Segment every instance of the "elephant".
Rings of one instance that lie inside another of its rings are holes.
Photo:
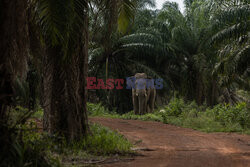
[[[155,99],[156,95],[156,88],[155,90],[154,86],[149,88],[147,86],[147,79],[149,79],[145,73],[138,73],[134,75],[135,79],[135,86],[132,90],[132,98],[134,109],[135,114],[143,115],[144,114],[153,112],[154,108]]]

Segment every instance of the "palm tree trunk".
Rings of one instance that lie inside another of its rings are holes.
[[[13,87],[14,82],[17,76],[21,78],[25,77],[27,71],[26,66],[27,68],[27,54],[28,34],[26,22],[27,22],[26,10],[27,6],[27,0],[11,0],[13,1],[5,0],[1,0],[0,3],[0,47],[0,54],[1,52],[0,60],[0,118],[1,126],[5,119],[7,107],[11,105],[11,98],[14,92]]]
[[[214,78],[212,80],[212,91],[211,102],[211,106],[213,106],[217,104],[218,100],[218,87],[217,80],[218,79]]]
[[[88,69],[88,43],[89,39],[88,26],[88,16],[85,12],[85,22],[82,35],[79,39],[79,46],[77,46],[76,52],[71,55],[70,59],[70,63],[66,70],[67,97],[64,98],[67,99],[67,120],[63,120],[63,122],[67,122],[67,126],[64,135],[71,141],[80,139],[86,135],[88,131],[88,127],[87,106],[87,91],[85,88]]]
[[[62,56],[61,52],[61,48],[58,46],[56,47],[51,47],[47,49],[47,52],[45,56],[43,64],[44,64],[43,77],[43,91],[42,103],[44,111],[43,124],[43,128],[51,134],[63,134],[67,126],[67,123],[65,123],[65,119],[67,119],[67,104],[66,81],[65,68],[63,67],[63,63],[60,61]]]
[[[204,96],[203,88],[203,84],[202,77],[200,73],[201,72],[197,72],[196,79],[196,102],[198,105],[202,105],[202,104],[204,101],[203,96],[204,98],[203,94]]]
[[[85,22],[83,30],[83,34],[79,42],[78,52],[72,56],[72,59],[70,67],[68,71],[70,75],[66,75],[69,76],[68,81],[68,85],[73,85],[69,87],[68,86],[69,100],[70,98],[69,105],[70,109],[70,113],[68,122],[69,126],[69,136],[71,140],[79,140],[79,139],[87,134],[89,129],[88,125],[87,108],[87,91],[85,88],[86,83],[86,79],[88,76],[88,44],[89,40],[88,23],[88,15],[89,14],[85,13]]]
[[[212,107],[212,106],[216,105],[218,101],[218,97],[219,95],[217,81],[219,79],[215,79],[218,77],[213,76],[207,81],[206,92],[206,103],[207,105]]]
[[[105,32],[104,33],[103,44],[104,50],[104,54],[106,61],[106,81],[108,78],[109,60],[109,57],[112,51],[112,43],[111,39],[112,31],[113,33],[116,28],[117,24],[117,21],[118,6],[118,1],[116,0],[109,0],[107,4],[107,9],[108,7],[107,13],[106,13],[104,18],[105,23],[107,23],[107,28]]]
[[[84,31],[83,36],[84,34],[83,46],[83,50],[81,55],[81,59],[84,60],[79,62],[82,62],[82,65],[80,65],[81,72],[81,76],[83,76],[84,77],[80,77],[81,84],[80,87],[81,96],[83,101],[83,117],[84,134],[88,133],[89,129],[88,123],[87,106],[88,92],[86,88],[85,90],[86,80],[88,76],[88,57],[89,39],[89,28],[88,21],[89,23],[88,13],[86,13],[85,16],[85,24]]]
[[[10,130],[8,126],[9,115],[11,105],[13,105],[12,100],[13,95],[14,97],[14,83],[17,76],[24,78],[27,71],[26,68],[27,60],[28,36],[26,22],[27,19],[26,14],[27,3],[26,0],[1,0],[0,3],[0,135],[0,141],[1,145],[0,152],[0,157],[9,157],[8,155],[10,151],[9,147],[11,144],[13,139],[12,135],[13,131]]]
[[[42,108],[44,109],[43,122],[43,128],[45,131],[49,131],[50,127],[49,126],[49,116],[51,112],[52,93],[52,89],[53,71],[54,70],[51,62],[48,57],[47,53],[46,52],[43,59],[43,63],[42,85],[42,95],[41,100]]]
[[[66,64],[61,61],[62,55],[60,47],[53,47],[49,49],[47,54],[49,62],[50,63],[46,62],[49,68],[48,68],[46,73],[48,74],[44,80],[44,94],[46,94],[44,101],[45,106],[44,107],[44,129],[48,131],[49,133],[54,134],[56,133],[65,136],[69,141],[78,140],[82,137],[85,136],[88,130],[87,105],[87,92],[85,89],[85,82],[87,77],[88,65],[88,17],[86,13],[86,15],[83,36],[79,38],[79,46],[76,46],[76,52],[72,54],[69,59],[69,63]]]

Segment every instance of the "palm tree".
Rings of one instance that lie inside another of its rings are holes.
[[[208,70],[212,68],[213,64],[207,64],[215,57],[214,53],[206,49],[204,42],[208,37],[209,34],[206,26],[209,22],[209,16],[204,15],[208,10],[205,4],[196,4],[194,3],[190,6],[186,15],[184,15],[180,12],[176,3],[167,2],[164,5],[162,10],[161,10],[151,26],[151,27],[129,36],[123,38],[129,43],[122,46],[125,49],[132,51],[133,56],[134,55],[144,54],[144,60],[147,66],[152,68],[160,74],[169,84],[170,89],[178,90],[178,92],[189,100],[196,100],[197,104],[202,104],[206,98],[208,102],[208,97],[211,92],[208,87],[213,83],[206,84],[208,79],[203,75],[208,75]],[[205,32],[208,35],[204,35]],[[137,54],[136,51],[140,51]]]
[[[28,51],[27,53],[28,45],[27,47],[28,39],[28,34],[26,26],[27,17],[26,8],[28,3],[24,0],[20,1],[11,1],[13,2],[5,1],[1,1],[1,9],[0,13],[1,17],[1,24],[0,28],[2,33],[1,34],[0,48],[1,52],[0,63],[0,77],[1,75],[0,84],[0,122],[5,122],[5,116],[9,114],[7,114],[7,109],[11,104],[11,99],[14,94],[14,85],[15,81],[19,76],[22,80],[25,77],[27,69],[26,68]],[[14,7],[16,10],[15,14],[11,13],[11,12]]]
[[[35,11],[37,18],[37,22],[41,29],[43,40],[46,45],[46,55],[44,63],[48,68],[45,70],[47,75],[44,77],[43,87],[46,92],[44,103],[45,114],[44,121],[44,128],[48,130],[51,133],[57,133],[62,134],[70,140],[78,139],[82,136],[85,135],[88,129],[87,120],[86,100],[85,81],[87,76],[88,64],[88,52],[89,30],[88,26],[89,14],[89,5],[92,12],[100,5],[105,7],[103,18],[104,24],[107,27],[104,31],[102,40],[104,40],[105,57],[107,61],[108,59],[111,35],[115,28],[118,21],[118,26],[120,25],[118,20],[122,21],[130,19],[128,10],[132,9],[133,5],[131,1],[101,1],[73,0],[69,1],[45,0],[42,0],[35,2],[36,7]],[[124,13],[125,8],[128,13]]]
[[[234,92],[238,88],[242,88],[249,91],[250,80],[249,75],[249,47],[250,49],[249,41],[250,7],[249,3],[243,0],[241,1],[229,1],[223,2],[218,4],[219,7],[217,12],[214,14],[213,35],[211,38],[210,43],[217,47],[219,59],[213,73],[218,73],[220,76],[220,82],[223,89],[224,99],[227,102],[234,103],[239,100]]]
[[[136,9],[140,9],[145,7],[147,5],[154,6],[154,0],[106,0],[102,1],[94,0],[90,2],[90,12],[92,17],[90,26],[92,31],[91,36],[92,42],[98,43],[104,51],[103,56],[101,59],[105,60],[106,68],[106,79],[108,76],[108,72],[109,58],[111,55],[113,42],[120,33],[125,35],[129,31],[135,15],[136,13]]]
[[[106,1],[91,1],[90,6],[90,45],[90,60],[89,67],[90,75],[94,76],[98,75],[98,77],[104,79],[108,77],[113,77],[122,78],[127,75],[128,76],[133,74],[130,72],[125,72],[124,66],[120,66],[120,62],[116,61],[118,60],[124,63],[121,59],[117,59],[115,55],[119,45],[119,38],[132,31],[132,24],[135,15],[147,5],[154,5],[154,2],[151,0],[147,0],[125,1],[118,0],[113,2],[106,6]],[[124,97],[120,93],[121,91],[98,91],[98,93],[101,93],[100,97],[109,104],[110,109],[119,106],[116,104],[120,104],[125,107],[118,107],[121,112],[128,111],[130,107],[129,108],[127,104],[123,105],[123,101],[129,101],[129,99],[124,100],[116,100]],[[126,94],[126,90],[121,92]],[[109,98],[114,97],[114,100]],[[115,99],[118,95],[119,98]],[[113,7],[110,6],[113,4]],[[112,8],[112,10],[109,9]],[[128,95],[125,96],[128,97]]]
[[[85,79],[87,75],[88,41],[88,1],[82,0],[61,1],[51,0],[39,0],[41,1],[36,1],[32,4],[36,6],[34,11],[37,23],[40,28],[44,43],[46,44],[45,50],[46,50],[44,61],[44,65],[49,68],[44,69],[43,86],[45,96],[44,104],[44,128],[51,133],[55,133],[66,136],[68,140],[78,140],[87,133],[88,127],[87,120],[86,97],[86,92],[84,88],[85,83]]]
[[[149,73],[154,77],[163,77],[167,84],[168,90],[174,90],[175,94],[184,97],[188,100],[194,100],[200,105],[204,103],[210,106],[217,104],[219,102],[220,96],[224,94],[224,87],[220,81],[227,79],[232,83],[241,83],[243,86],[243,80],[245,86],[249,85],[249,79],[246,79],[248,74],[247,69],[249,42],[246,28],[249,27],[245,17],[248,16],[247,10],[247,1],[242,2],[243,6],[237,12],[226,6],[227,5],[231,6],[235,4],[239,7],[236,1],[226,1],[224,2],[211,0],[207,1],[201,0],[189,0],[185,2],[186,9],[184,14],[181,13],[176,3],[166,2],[160,11],[138,10],[134,22],[135,24],[131,30],[132,34],[121,36],[113,34],[109,57],[109,68],[104,69],[105,59],[101,58],[105,51],[104,47],[99,47],[98,43],[93,42],[90,53],[90,67],[90,71],[94,76],[103,77],[104,73],[101,71],[111,71],[109,76],[130,76],[136,71],[141,71]],[[235,78],[235,74],[230,77],[219,71],[223,69],[226,61],[228,66],[240,58],[234,55],[234,61],[231,61],[233,56],[227,58],[218,56],[218,50],[221,46],[225,46],[224,52],[220,52],[220,55],[226,55],[230,52],[240,55],[244,55],[240,61],[242,64],[229,69],[231,70],[237,67],[238,70],[244,78]],[[228,40],[227,36],[237,33],[239,34],[245,32],[240,35],[232,35],[241,40],[241,46]],[[222,41],[227,41],[230,46],[226,45],[219,45],[215,43]],[[240,27],[235,20],[242,18]],[[228,14],[222,14],[221,8],[225,12],[225,9],[229,10]],[[229,21],[225,21],[225,19],[231,20],[233,27],[230,27]],[[235,16],[230,17],[229,13],[235,12]],[[111,106],[118,106],[113,102]],[[234,48],[234,52],[228,48]],[[101,97],[105,97],[104,91]],[[226,26],[229,30],[224,30]],[[224,38],[220,35],[224,33]],[[127,105],[129,107],[129,98]],[[238,28],[240,31],[235,32]]]
[[[1,54],[0,59],[0,131],[1,135],[0,137],[0,141],[2,145],[0,149],[1,165],[11,165],[11,162],[3,158],[10,157],[17,152],[15,152],[14,148],[17,136],[16,127],[10,125],[11,113],[11,107],[13,107],[14,101],[13,102],[15,92],[16,90],[14,89],[16,80],[24,80],[27,71],[28,45],[27,17],[27,0],[15,0],[11,1],[5,0],[1,0],[0,5],[0,28],[1,32],[0,39],[0,50]],[[27,118],[23,117],[22,122]],[[13,13],[13,9],[15,10]]]
[[[186,97],[187,100],[195,100],[200,105],[206,101],[208,105],[216,104],[218,96],[217,84],[217,76],[212,74],[212,69],[214,68],[216,61],[216,55],[214,51],[206,46],[206,40],[211,36],[210,28],[206,26],[210,21],[209,12],[212,8],[211,3],[200,1],[195,1],[190,4],[185,16],[180,12],[177,4],[168,2],[164,4],[163,9],[158,13],[152,13],[151,20],[146,21],[145,27],[142,27],[133,34],[122,37],[116,45],[117,49],[116,48],[112,55],[116,61],[122,60],[120,64],[132,64],[128,69],[136,69],[141,68],[141,70],[150,73],[155,77],[162,77],[167,83],[167,87],[178,92],[182,96]],[[93,53],[99,53],[96,49]]]

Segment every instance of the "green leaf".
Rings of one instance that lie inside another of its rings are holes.
[[[118,20],[118,31],[124,34],[126,33],[129,26],[134,19],[134,15],[135,13],[134,11],[135,7],[133,3],[129,0],[126,0],[122,1],[122,2],[120,6]]]

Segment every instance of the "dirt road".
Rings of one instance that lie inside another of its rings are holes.
[[[196,131],[191,129],[183,128],[156,122],[148,122],[133,120],[126,120],[103,118],[90,118],[91,122],[99,123],[112,129],[117,130],[127,138],[134,143],[137,143],[136,147],[142,156],[136,156],[134,161],[120,162],[102,165],[106,167],[250,167],[250,135],[242,135],[230,133],[213,133],[209,134]]]

